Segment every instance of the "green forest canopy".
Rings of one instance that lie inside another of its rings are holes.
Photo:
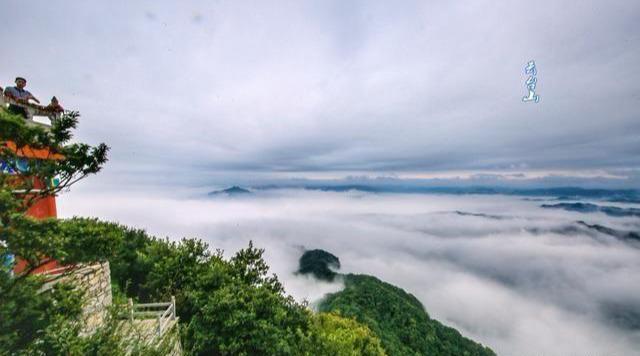
[[[455,329],[445,326],[436,320],[431,319],[418,299],[401,289],[371,276],[350,274],[342,275],[335,272],[340,266],[339,258],[325,250],[306,250],[299,261],[298,273],[311,274],[320,279],[328,279],[341,278],[345,285],[343,290],[326,296],[319,304],[320,311],[336,313],[354,319],[370,328],[381,339],[384,350],[390,355],[483,356],[495,355],[492,350],[464,337]]]

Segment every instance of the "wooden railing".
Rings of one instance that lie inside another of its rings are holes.
[[[127,318],[133,322],[135,320],[143,320],[156,319],[157,324],[156,327],[156,332],[158,336],[161,336],[167,329],[170,323],[176,320],[176,310],[175,297],[171,296],[171,302],[149,303],[142,303],[134,304],[132,299],[129,297],[127,312],[128,310]]]

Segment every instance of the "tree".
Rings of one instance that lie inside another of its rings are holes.
[[[336,313],[319,313],[312,316],[312,329],[309,346],[311,355],[324,355],[347,356],[359,355],[368,356],[381,356],[386,355],[379,338],[365,325],[358,323],[356,320],[343,317]]]
[[[54,258],[64,263],[75,263],[105,258],[117,240],[116,236],[77,220],[61,222],[53,219],[39,221],[26,216],[25,212],[37,201],[65,190],[84,178],[99,171],[107,159],[108,147],[103,144],[93,147],[80,143],[70,144],[72,130],[76,127],[80,115],[76,112],[67,112],[53,124],[50,130],[39,127],[29,126],[21,117],[10,114],[0,107],[0,162],[2,166],[0,173],[0,350],[11,354],[34,353],[43,347],[52,346],[47,353],[56,352],[51,340],[70,340],[77,336],[77,321],[79,317],[82,293],[65,284],[59,284],[49,292],[39,292],[45,278],[29,275],[31,271],[41,264],[44,256]],[[27,262],[27,271],[19,276],[12,276],[13,264],[12,256],[18,256]],[[23,152],[40,152],[40,158],[29,158],[22,156]],[[55,178],[61,179],[59,185],[41,184],[50,182]],[[71,352],[71,343],[65,351]],[[65,343],[55,344],[65,348]]]
[[[394,356],[399,355],[472,356],[496,356],[492,350],[463,336],[456,330],[430,318],[420,301],[414,296],[397,287],[382,281],[372,276],[348,274],[344,276],[345,288],[341,291],[328,295],[322,302],[318,309],[327,312],[338,312],[344,316],[354,318],[359,322],[368,326],[380,339],[387,354]]]
[[[209,274],[203,274],[198,286],[192,296],[195,302],[196,312],[188,325],[186,337],[187,346],[194,354],[203,355],[276,355],[301,355],[303,349],[302,343],[309,331],[309,311],[291,297],[285,296],[283,287],[274,275],[268,275],[268,267],[262,257],[264,250],[254,248],[250,242],[249,247],[238,252],[225,264],[213,265],[214,269]]]
[[[72,131],[76,128],[80,114],[76,112],[66,112],[47,129],[39,126],[30,126],[19,116],[13,115],[0,108],[0,161],[4,169],[0,173],[0,255],[6,255],[10,252],[25,259],[29,267],[27,272],[37,267],[42,261],[42,256],[59,257],[51,255],[64,251],[59,245],[69,241],[56,238],[59,232],[74,233],[67,228],[59,227],[55,221],[36,221],[26,216],[25,212],[39,200],[69,189],[74,184],[92,174],[99,172],[107,160],[108,147],[103,143],[95,147],[81,143],[69,143],[73,136]],[[39,152],[42,158],[31,158],[22,156],[26,152]],[[51,184],[55,179],[60,183]]]
[[[326,251],[318,249],[305,251],[299,260],[299,266],[298,273],[303,274],[311,274],[320,280],[333,281],[337,274],[335,271],[340,268],[340,261],[336,256]]]

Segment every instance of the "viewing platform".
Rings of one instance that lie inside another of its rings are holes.
[[[1,93],[0,94],[0,106],[6,109],[11,105],[14,105],[25,109],[26,116],[25,119],[29,124],[40,126],[47,128],[51,127],[52,124],[61,117],[63,111],[60,107],[50,106],[52,105],[46,106],[39,105],[32,103],[27,103],[15,100]]]

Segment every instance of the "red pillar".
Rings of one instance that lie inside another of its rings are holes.
[[[57,218],[56,201],[54,196],[49,196],[39,200],[28,209],[26,213],[27,215],[37,219]],[[54,160],[61,159],[61,155],[52,153],[47,149],[32,149],[29,147],[18,149],[13,142],[6,142],[5,146],[15,151],[18,157],[30,159],[39,159],[43,160],[52,159]],[[55,260],[43,256],[43,261],[49,260],[33,271],[31,273],[38,274],[58,268],[62,266]],[[21,274],[27,267],[27,263],[16,255],[16,264],[14,267],[14,274]],[[34,185],[34,189],[41,189],[46,187],[45,183],[37,180]]]

